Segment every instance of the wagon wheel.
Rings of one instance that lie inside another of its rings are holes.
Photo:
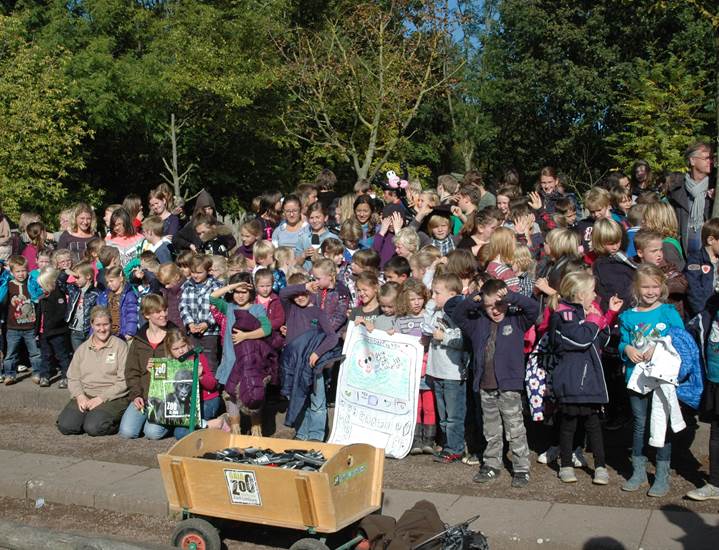
[[[186,550],[221,550],[221,540],[218,530],[211,524],[207,521],[199,518],[192,518],[181,521],[176,527],[172,536],[172,542],[173,546]]]
[[[320,540],[312,538],[304,538],[299,540],[290,546],[289,550],[329,550],[328,546]]]

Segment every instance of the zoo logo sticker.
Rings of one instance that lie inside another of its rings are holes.
[[[256,479],[255,472],[242,470],[225,469],[224,472],[231,503],[258,506],[262,505],[260,494]]]

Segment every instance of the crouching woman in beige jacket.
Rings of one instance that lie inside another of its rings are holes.
[[[92,328],[92,335],[75,352],[67,373],[68,387],[72,398],[57,418],[57,425],[60,432],[66,435],[80,434],[85,433],[91,436],[111,435],[117,433],[120,421],[128,403],[128,391],[125,380],[125,365],[128,353],[128,347],[125,341],[111,334],[110,312],[106,307],[96,306],[91,310],[90,320]]]

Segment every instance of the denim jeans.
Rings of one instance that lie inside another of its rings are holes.
[[[464,450],[464,426],[466,411],[466,382],[459,380],[446,380],[427,376],[426,378],[435,395],[439,425],[445,438],[444,451],[453,454],[462,454]]]
[[[84,332],[80,331],[71,330],[70,333],[71,344],[73,351],[76,351],[79,347],[86,339]]]
[[[4,364],[4,375],[16,377],[20,343],[24,342],[31,364],[33,374],[40,375],[42,361],[40,352],[33,329],[27,330],[20,330],[8,329],[6,335],[7,349]]]
[[[643,456],[644,448],[648,433],[651,403],[653,392],[643,395],[630,391],[629,399],[633,415],[633,429],[632,456]],[[656,458],[657,461],[669,461],[671,457],[671,444],[669,434],[672,430],[668,429],[668,432],[664,447],[657,449]]]
[[[119,435],[124,438],[131,439],[138,438],[144,432],[145,438],[154,440],[161,439],[167,435],[169,430],[164,426],[152,423],[147,420],[147,413],[138,410],[132,401],[125,411],[120,422],[119,431]]]
[[[222,400],[218,395],[217,397],[207,400],[201,402],[202,410],[201,417],[203,422],[217,417],[220,410]],[[174,427],[174,437],[179,440],[190,433],[188,428],[182,426]],[[196,428],[200,428],[200,426],[196,426]]]
[[[67,370],[71,361],[70,342],[67,333],[50,336],[41,335],[40,340],[42,359],[39,376],[50,378],[50,369],[53,357],[57,361],[57,365],[60,370],[61,377],[66,379]]]
[[[305,440],[324,441],[327,422],[327,407],[324,376],[323,374],[316,377],[313,387],[312,393],[309,397],[309,401],[300,413],[296,422],[296,439]]]

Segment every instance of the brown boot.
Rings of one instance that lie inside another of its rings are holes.
[[[240,417],[238,416],[232,416],[228,415],[228,416],[231,432],[233,434],[241,435],[240,421]]]
[[[260,414],[252,414],[251,417],[251,436],[262,437],[262,420]]]

